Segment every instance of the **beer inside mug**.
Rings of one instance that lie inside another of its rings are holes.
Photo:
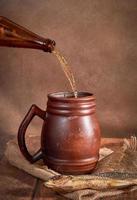
[[[50,96],[58,98],[75,98],[74,93],[72,92],[57,92],[59,93],[49,94],[49,96]],[[82,98],[92,96],[94,95],[92,93],[84,92],[77,92],[77,98]]]

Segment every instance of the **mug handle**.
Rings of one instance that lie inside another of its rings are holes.
[[[40,149],[33,155],[30,154],[27,149],[25,139],[25,134],[28,126],[34,117],[34,116],[38,116],[42,119],[44,120],[46,115],[46,111],[41,110],[39,107],[34,104],[33,104],[24,118],[19,128],[18,133],[18,143],[20,150],[26,159],[31,163],[33,163],[37,161],[43,157],[43,154],[41,149]]]

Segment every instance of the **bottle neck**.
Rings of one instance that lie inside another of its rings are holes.
[[[53,51],[55,46],[55,42],[53,40],[47,39],[44,38],[38,35],[15,23],[4,17],[0,17],[0,46],[16,47],[23,48],[27,48],[40,49],[46,52],[51,52]]]

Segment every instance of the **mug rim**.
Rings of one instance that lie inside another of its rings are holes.
[[[73,92],[65,91],[67,92],[62,91],[61,92],[57,92],[51,93],[48,94],[48,98],[52,99],[61,100],[68,100],[66,101],[70,100],[74,100],[73,101],[90,99],[95,100],[94,94],[86,91],[78,91],[77,94],[78,92],[78,97],[76,98],[75,99],[74,94]]]

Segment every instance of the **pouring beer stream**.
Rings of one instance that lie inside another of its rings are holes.
[[[71,69],[66,60],[55,47],[55,41],[47,38],[44,38],[38,35],[19,25],[4,17],[0,17],[0,46],[37,49],[52,53],[56,56],[69,82],[73,92],[61,92],[50,94],[48,96],[48,101],[46,111],[41,110],[39,107],[33,104],[28,112],[24,118],[19,128],[18,133],[18,144],[21,151],[24,156],[29,162],[33,163],[39,160],[39,159],[43,159],[43,162],[50,168],[54,170],[62,173],[81,174],[90,172],[96,165],[99,157],[100,137],[100,130],[98,122],[95,114],[96,108],[95,99],[93,94],[86,92],[77,92],[76,83]],[[36,155],[31,155],[28,151],[25,140],[25,136],[27,129],[32,119],[36,116],[40,117],[43,121],[43,125],[41,133],[41,146],[39,150],[34,154]]]

